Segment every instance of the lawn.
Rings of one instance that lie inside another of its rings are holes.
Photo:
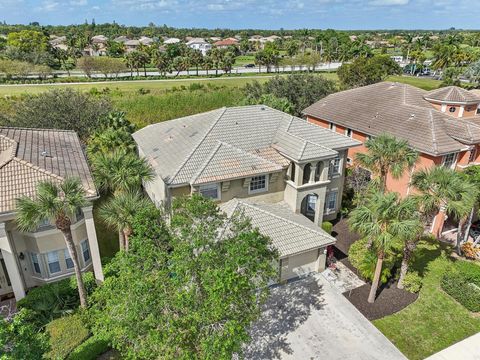
[[[420,244],[413,267],[423,276],[423,285],[417,301],[395,314],[372,322],[411,360],[422,359],[480,331],[480,317],[470,312],[443,291],[440,287],[440,282],[443,274],[448,271],[453,261],[448,257],[449,249],[436,242]]]
[[[423,77],[401,76],[390,76],[387,81],[393,81],[407,84],[424,89],[425,90],[433,90],[439,88],[441,84],[441,81],[432,79],[430,78]]]

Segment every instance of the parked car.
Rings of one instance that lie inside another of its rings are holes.
[[[255,66],[256,65],[251,63],[249,64],[244,65],[245,68],[254,68]]]

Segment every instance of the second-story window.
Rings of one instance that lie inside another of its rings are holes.
[[[73,260],[72,260],[69,252],[68,249],[64,249],[64,256],[67,270],[68,269],[72,269],[74,266]]]
[[[469,159],[469,163],[473,162],[475,161],[477,156],[477,152],[476,148],[473,148],[470,152]]]
[[[330,162],[329,171],[329,177],[340,174],[340,158],[335,158]]]
[[[352,129],[348,128],[345,130],[345,135],[351,138],[352,138],[353,134]]]
[[[215,184],[211,184],[201,185],[199,189],[200,194],[205,197],[210,199],[219,200],[220,196],[219,187],[217,183],[213,183]]]
[[[453,168],[454,165],[456,161],[456,153],[452,153],[445,155],[443,158],[443,166],[447,168]]]
[[[54,251],[47,253],[47,260],[49,271],[50,274],[57,273],[61,271],[61,269],[58,255],[58,251]]]
[[[336,131],[336,126],[335,124],[330,122],[329,125],[329,129],[333,131]]]
[[[254,193],[263,192],[267,191],[268,182],[267,181],[267,175],[262,175],[260,176],[256,176],[252,177],[249,187],[249,193]]]
[[[38,255],[34,253],[32,253],[31,256],[31,258],[33,266],[34,272],[38,274],[41,274],[41,271],[39,259]]]

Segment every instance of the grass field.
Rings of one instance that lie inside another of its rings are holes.
[[[423,278],[423,285],[418,298],[415,302],[396,314],[374,321],[376,326],[411,360],[420,360],[480,331],[480,317],[470,312],[443,291],[440,286],[440,282],[444,273],[448,271],[452,263],[451,259],[447,257],[451,250],[440,246],[439,242],[420,244],[413,267]]]

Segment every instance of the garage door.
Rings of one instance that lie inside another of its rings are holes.
[[[318,248],[304,253],[288,257],[281,260],[281,281],[287,280],[308,274],[311,272],[316,271],[316,266],[318,255]]]

